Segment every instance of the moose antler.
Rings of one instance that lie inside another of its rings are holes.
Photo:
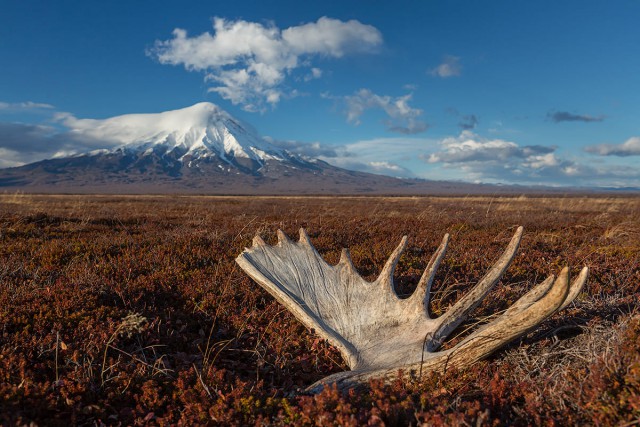
[[[243,270],[295,315],[298,320],[337,347],[351,370],[332,375],[309,387],[308,391],[318,391],[326,384],[336,383],[339,388],[353,387],[375,378],[392,379],[401,372],[405,375],[417,375],[449,366],[464,367],[484,358],[500,347],[529,331],[556,312],[570,304],[585,285],[589,270],[585,266],[575,281],[569,285],[569,271],[566,266],[556,279],[553,275],[533,288],[493,321],[481,327],[449,350],[437,351],[444,341],[468,316],[481,302],[507,269],[517,250],[523,230],[520,226],[503,254],[476,286],[447,312],[438,318],[430,318],[428,311],[431,286],[437,269],[444,256],[449,240],[448,233],[432,257],[414,292],[409,298],[401,299],[396,294],[393,281],[394,270],[407,241],[406,235],[393,252],[375,281],[367,282],[356,271],[347,249],[343,249],[339,263],[334,266],[327,264],[312,245],[306,232],[301,228],[299,242],[291,242],[279,229],[277,246],[269,246],[257,235],[252,246],[235,259]]]

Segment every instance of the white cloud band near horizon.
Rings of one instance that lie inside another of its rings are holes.
[[[173,38],[165,41],[157,40],[147,54],[157,59],[161,64],[182,65],[188,70],[205,73],[205,80],[213,85],[209,90],[248,111],[264,111],[266,105],[275,106],[283,97],[294,96],[295,92],[285,88],[285,81],[299,68],[307,69],[301,80],[309,80],[322,77],[322,69],[311,64],[314,57],[340,58],[351,53],[372,52],[382,44],[382,35],[378,29],[355,20],[343,21],[322,16],[317,21],[287,28],[282,30],[272,23],[264,24],[242,20],[231,20],[215,17],[213,21],[213,34],[208,32],[190,37],[186,30],[178,28],[173,31]]]
[[[553,146],[521,146],[515,142],[501,139],[493,139],[485,138],[469,130],[463,130],[458,137],[446,137],[439,142],[440,149],[424,159],[429,163],[438,164],[445,168],[462,169],[466,174],[467,179],[474,181],[485,180],[492,182],[517,182],[533,184],[543,183],[548,177],[558,182],[563,181],[578,174],[582,175],[585,168],[572,161],[560,158],[556,153],[557,147]]]
[[[450,180],[483,183],[494,183],[532,185],[609,186],[613,187],[640,186],[640,170],[623,165],[595,164],[560,155],[556,146],[532,145],[521,145],[516,142],[493,138],[486,138],[470,131],[462,131],[459,135],[436,139],[432,138],[398,137],[363,140],[336,146],[316,142],[312,144],[289,142],[287,148],[302,155],[310,155],[342,168],[406,178],[420,178],[436,180]]]

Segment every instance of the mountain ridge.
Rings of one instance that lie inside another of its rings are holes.
[[[309,159],[280,148],[259,136],[255,130],[212,103],[202,102],[186,108],[156,113],[122,115],[103,120],[67,118],[73,139],[90,141],[94,146],[100,143],[111,147],[36,162],[18,167],[0,169],[0,190],[51,193],[167,194],[174,193],[229,195],[382,194],[388,195],[514,193],[521,192],[522,187],[396,178],[338,168],[318,159]]]

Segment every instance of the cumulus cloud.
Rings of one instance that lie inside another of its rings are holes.
[[[640,156],[640,137],[630,137],[628,140],[621,144],[600,144],[588,146],[585,149],[586,152],[602,156],[617,156],[621,157],[634,156]]]
[[[442,162],[446,163],[479,162],[503,162],[512,158],[524,159],[535,164],[533,161],[540,156],[553,156],[554,147],[537,146],[528,146],[520,147],[517,143],[498,139],[485,139],[470,131],[464,131],[457,137],[447,137],[440,142],[441,150],[430,155],[427,162],[433,163]]]
[[[606,117],[602,115],[598,116],[594,116],[582,114],[576,114],[564,111],[558,111],[556,112],[549,112],[547,115],[549,119],[556,123],[565,122],[599,122],[603,121]]]
[[[439,142],[440,150],[422,158],[430,164],[437,164],[449,169],[458,169],[465,173],[467,179],[478,181],[522,183],[533,184],[566,184],[579,177],[591,177],[596,173],[594,169],[560,157],[556,154],[556,147],[552,146],[535,145],[521,146],[515,142],[498,139],[490,139],[484,138],[470,131],[463,131],[459,136],[445,138]]]
[[[162,64],[183,65],[187,70],[205,72],[205,79],[213,85],[209,90],[249,111],[262,111],[266,104],[275,105],[284,97],[292,94],[285,89],[285,80],[299,68],[308,68],[304,79],[320,78],[322,70],[311,65],[312,57],[325,57],[340,58],[353,52],[371,52],[382,43],[382,34],[374,27],[355,20],[343,21],[326,17],[322,17],[315,22],[291,27],[281,30],[273,24],[264,24],[239,20],[235,21],[217,17],[213,19],[214,34],[208,32],[190,37],[184,29],[174,29],[173,38],[165,41],[156,41],[154,47],[147,52]]]
[[[427,123],[420,119],[423,113],[422,109],[413,108],[409,105],[412,95],[410,94],[398,97],[384,96],[377,95],[368,89],[361,89],[354,94],[343,98],[346,108],[346,114],[348,122],[356,125],[360,125],[360,119],[366,110],[375,109],[380,109],[384,111],[388,117],[385,123],[389,131],[405,134],[414,134],[425,131],[428,128]]]
[[[428,71],[432,76],[444,78],[455,77],[460,76],[462,68],[460,64],[460,58],[455,56],[446,55],[443,60],[441,64],[434,68]]]

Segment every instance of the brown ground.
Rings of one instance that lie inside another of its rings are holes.
[[[586,425],[634,425],[640,418],[640,198],[552,197],[313,198],[145,196],[35,196],[17,194],[0,196],[0,421],[4,424],[185,424],[414,425],[425,422],[434,425]],[[471,369],[430,375],[418,382],[372,383],[370,392],[342,395],[331,388],[316,396],[299,395],[298,390],[329,374],[344,369],[338,353],[307,330],[237,267],[233,260],[259,231],[271,244],[279,227],[292,237],[304,226],[317,249],[331,263],[337,262],[342,247],[350,247],[354,263],[364,277],[373,279],[403,234],[409,235],[409,244],[395,277],[401,292],[410,292],[444,233],[452,234],[450,249],[437,275],[431,310],[438,315],[476,283],[506,245],[517,225],[526,227],[519,254],[500,283],[475,314],[476,321],[505,308],[534,283],[570,264],[574,274],[585,264],[593,271],[586,288],[575,304],[521,340]]]

